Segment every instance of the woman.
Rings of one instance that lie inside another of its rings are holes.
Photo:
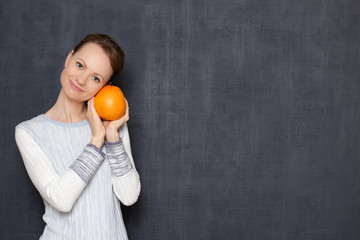
[[[129,110],[128,105],[125,115],[118,120],[109,122],[101,120],[94,108],[94,95],[104,86],[109,83],[112,76],[121,71],[125,54],[112,38],[103,34],[89,34],[68,55],[60,78],[62,87],[55,105],[47,112],[27,121],[21,123],[16,127],[15,138],[26,168],[30,178],[44,200],[45,208],[44,219],[46,226],[40,239],[107,240],[128,239],[122,217],[119,200],[125,205],[130,205],[137,201],[140,191],[140,182],[131,153],[127,122],[129,118]]]

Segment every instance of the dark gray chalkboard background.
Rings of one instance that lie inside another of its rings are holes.
[[[134,158],[142,180],[142,193],[136,205],[122,208],[130,239],[198,239],[287,240],[360,239],[360,42],[360,0],[220,0],[154,1],[97,0],[35,1],[3,0],[0,4],[0,74],[0,161],[0,239],[23,240],[38,239],[44,226],[42,221],[43,205],[40,197],[28,178],[14,140],[14,128],[18,123],[44,112],[54,104],[60,87],[59,78],[66,55],[86,33],[103,32],[114,36],[126,51],[126,67],[117,79],[130,103],[130,119],[129,123]]]

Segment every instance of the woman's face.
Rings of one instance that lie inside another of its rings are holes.
[[[61,82],[62,88],[66,95],[71,99],[78,102],[85,102],[95,95],[100,89],[108,83],[113,73],[111,66],[110,60],[103,49],[95,43],[87,43],[75,53],[70,52],[65,62],[65,67],[61,75]]]

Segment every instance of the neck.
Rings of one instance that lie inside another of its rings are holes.
[[[66,122],[70,123],[82,121],[86,119],[87,107],[85,103],[83,102],[77,102],[70,99],[64,94],[63,89],[61,89],[57,100],[54,106],[47,112],[44,114],[54,120],[62,122]]]

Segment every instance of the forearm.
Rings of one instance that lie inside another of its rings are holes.
[[[112,175],[113,188],[116,195],[121,202],[125,205],[131,205],[136,202],[140,193],[140,182],[139,175],[134,165],[131,154],[130,145],[128,141],[125,144],[121,138],[116,142],[105,142],[107,157],[109,161],[111,169]],[[125,145],[127,146],[128,150],[127,151]]]
[[[83,151],[79,157],[70,167],[85,183],[88,183],[89,181],[93,176],[99,167],[105,156],[105,154],[93,144],[88,144]]]
[[[112,176],[117,177],[121,177],[125,175],[133,169],[133,167],[130,159],[125,149],[121,138],[116,142],[105,142],[106,152],[106,154],[110,164],[112,175]]]
[[[123,205],[128,206],[132,205],[137,201],[140,194],[141,189],[140,178],[138,173],[136,169],[132,169],[129,173],[121,177],[112,177],[113,188],[114,192],[117,197],[121,202]]]
[[[109,126],[106,130],[106,141],[110,143],[116,142],[120,140],[119,132],[118,129],[114,129],[110,127]]]
[[[47,157],[42,151],[38,145],[26,131],[22,129],[16,129],[15,138],[23,159],[24,164],[31,180],[43,198],[51,205],[58,210],[64,212],[70,211],[72,207],[85,187],[87,182],[95,172],[104,157],[104,156],[92,149],[92,147],[87,146],[70,168],[63,174],[61,176],[57,174]],[[97,158],[95,159],[90,159],[88,162],[84,159],[89,158],[89,156]]]

